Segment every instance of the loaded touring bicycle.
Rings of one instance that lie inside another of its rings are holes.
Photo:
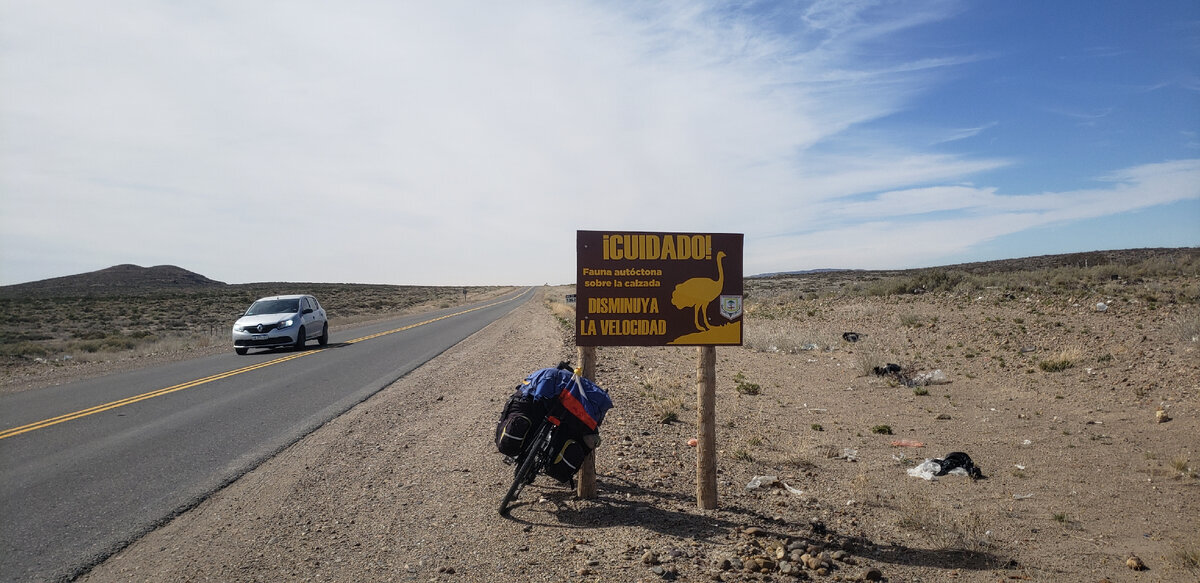
[[[606,391],[580,375],[579,369],[572,369],[569,363],[563,362],[556,367],[538,370],[528,376],[517,388],[506,404],[496,429],[496,445],[506,462],[515,465],[513,480],[499,507],[500,515],[508,515],[509,506],[518,498],[525,485],[532,484],[539,472],[565,484],[574,486],[574,476],[586,458],[601,443],[598,429],[612,403]]]

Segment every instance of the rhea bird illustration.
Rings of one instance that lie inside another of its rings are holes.
[[[706,331],[710,329],[708,325],[707,310],[708,306],[721,295],[724,285],[724,276],[722,260],[727,256],[722,250],[716,255],[718,278],[714,279],[699,277],[689,279],[677,285],[672,293],[671,302],[678,309],[692,308],[694,312],[694,323],[698,331]]]

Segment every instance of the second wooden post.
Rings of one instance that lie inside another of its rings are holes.
[[[697,471],[696,480],[697,502],[699,509],[717,509],[717,486],[715,412],[715,400],[716,377],[715,373],[716,349],[712,346],[702,346],[698,348],[697,382],[698,402],[697,413]]]

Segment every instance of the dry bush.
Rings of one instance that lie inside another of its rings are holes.
[[[804,350],[806,346],[821,345],[817,340],[811,330],[798,320],[790,318],[784,319],[755,319],[747,324],[743,345],[747,348],[762,352],[777,352],[794,353]]]
[[[899,505],[900,515],[897,520],[897,526],[909,530],[925,534],[933,546],[943,549],[972,552],[981,552],[990,547],[986,527],[983,519],[975,513],[944,508],[937,508],[924,495],[904,499]]]
[[[555,300],[546,300],[547,307],[551,313],[563,327],[569,330],[574,329],[576,315],[574,307],[562,302]]]
[[[1058,372],[1071,368],[1082,359],[1083,354],[1081,350],[1077,348],[1068,348],[1059,351],[1058,353],[1038,363],[1039,368],[1046,372]]]
[[[860,376],[868,376],[873,375],[876,367],[884,367],[888,362],[888,356],[875,342],[865,342],[855,348],[855,367]]]
[[[1171,324],[1168,332],[1174,337],[1186,342],[1195,343],[1200,342],[1200,315],[1192,315],[1189,317],[1182,317]]]
[[[1196,571],[1200,570],[1200,544],[1192,547],[1181,546],[1175,553],[1172,561],[1184,569],[1190,571]]]
[[[652,373],[642,384],[643,394],[650,402],[650,408],[656,419],[661,423],[670,423],[678,421],[680,412],[684,411],[687,400],[682,384],[676,379],[659,373]]]

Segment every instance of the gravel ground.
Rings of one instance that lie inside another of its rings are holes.
[[[597,381],[614,399],[597,455],[598,497],[585,500],[543,478],[527,489],[506,520],[495,511],[512,475],[491,443],[497,415],[510,390],[530,371],[576,356],[571,337],[539,297],[329,423],[191,510],[94,568],[82,581],[894,581],[1199,581],[1200,542],[1200,379],[1195,338],[1179,338],[1176,322],[1197,320],[1196,306],[1162,306],[1155,311],[1127,302],[1096,313],[1093,301],[1028,298],[1005,302],[929,294],[907,298],[810,300],[798,317],[817,349],[776,352],[718,348],[719,510],[699,511],[694,500],[695,348],[612,348],[599,350]],[[950,475],[928,481],[906,473],[918,463],[955,451],[968,452],[987,480]],[[867,371],[873,362],[899,362],[911,374],[941,369],[949,382],[918,388]],[[1036,363],[1064,347],[1076,350],[1075,366],[1059,372],[1041,371]],[[754,476],[774,476],[760,489],[747,489]],[[1125,564],[1135,555],[1147,569],[1134,571]],[[858,343],[841,340],[844,331],[860,332]],[[1160,406],[1171,420],[1155,422]]]

